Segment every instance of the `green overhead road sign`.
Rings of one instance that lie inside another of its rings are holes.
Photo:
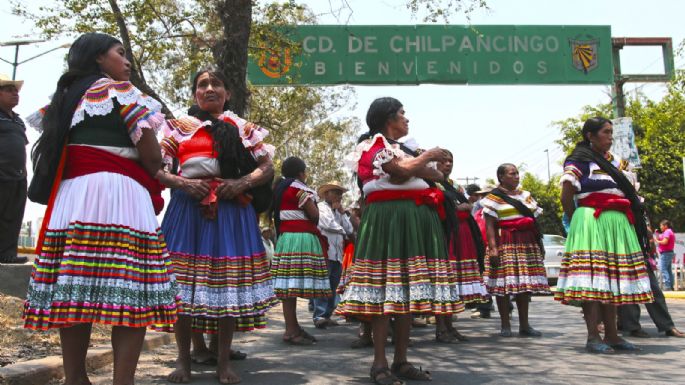
[[[251,57],[248,67],[248,78],[255,85],[409,84],[431,83],[444,84],[613,84],[611,28],[607,26],[529,26],[485,25],[463,26],[453,25],[371,26],[306,25],[286,27],[279,30],[294,43],[294,49],[279,49],[267,46],[263,47],[255,57]]]

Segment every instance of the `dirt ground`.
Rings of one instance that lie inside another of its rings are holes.
[[[21,317],[24,301],[18,298],[0,294],[0,341],[0,367],[19,362],[41,358],[51,355],[57,355],[61,354],[59,342],[59,330],[54,330],[43,332],[39,332],[23,328],[23,321]],[[101,346],[105,344],[109,344],[111,328],[97,325],[93,327],[90,346]]]

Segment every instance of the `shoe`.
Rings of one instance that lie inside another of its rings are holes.
[[[635,345],[625,340],[622,340],[622,342],[615,344],[610,344],[608,345],[616,351],[634,352],[641,351],[641,349]]]
[[[469,340],[469,338],[460,333],[455,329],[453,330],[452,331],[452,335],[460,342],[468,342]]]
[[[366,337],[364,338],[360,337],[351,343],[350,347],[354,349],[373,347],[373,342],[371,338],[372,337]]]
[[[510,328],[502,328],[499,334],[500,337],[506,337],[506,338],[514,336]]]
[[[326,318],[326,325],[332,327],[339,326],[339,323],[336,321],[332,319],[328,318],[327,320]]]
[[[665,332],[665,335],[670,337],[685,338],[685,333],[684,333],[680,331],[676,328],[675,327]]]
[[[482,310],[472,313],[470,317],[473,319],[489,319],[491,318],[491,314],[488,310],[487,312]]]
[[[631,337],[640,338],[650,338],[650,335],[643,329],[638,329],[630,332],[629,334]]]
[[[519,329],[519,336],[522,337],[539,337],[543,336],[541,332],[529,326],[527,329]]]
[[[452,344],[457,343],[458,341],[456,337],[451,333],[450,334],[449,330],[444,330],[440,331],[436,330],[435,340],[439,343]]]
[[[27,262],[28,262],[28,258],[24,256],[19,256],[16,255],[12,256],[6,256],[2,258],[0,258],[0,263],[11,264],[23,264]]]
[[[315,327],[319,329],[326,329],[328,325],[328,320],[324,318],[320,318],[314,321],[314,323]]]
[[[615,352],[613,348],[607,344],[602,341],[592,341],[588,340],[586,344],[586,351],[590,353],[597,354],[612,354]]]
[[[412,326],[415,327],[424,328],[422,327],[427,327],[427,323],[425,318],[422,317],[420,318],[417,317],[412,320]]]

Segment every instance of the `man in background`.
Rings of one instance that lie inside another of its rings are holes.
[[[316,328],[324,328],[338,324],[330,318],[337,304],[336,290],[341,279],[344,239],[353,235],[353,227],[342,205],[342,196],[346,189],[337,182],[329,182],[319,187],[317,192],[322,201],[318,203],[319,213],[319,220],[318,227],[322,234],[328,239],[327,264],[332,296],[327,298],[317,298],[313,299],[314,308],[313,319]]]
[[[21,227],[27,195],[26,152],[25,147],[28,143],[24,122],[12,109],[18,105],[19,99],[19,92],[23,85],[23,81],[13,81],[7,75],[0,74],[0,226],[0,263],[14,264],[27,262],[27,258],[17,255],[18,238]]]

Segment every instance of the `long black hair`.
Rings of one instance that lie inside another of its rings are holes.
[[[366,121],[369,131],[361,135],[358,140],[359,143],[374,136],[376,133],[381,133],[388,121],[396,116],[397,112],[403,107],[402,103],[397,99],[390,97],[382,97],[374,100],[369,107],[366,117]]]
[[[222,178],[236,178],[247,174],[251,172],[257,167],[257,163],[255,159],[243,145],[239,135],[238,128],[231,124],[215,118],[209,113],[193,106],[188,110],[189,114],[203,121],[208,120],[212,122],[210,130],[213,136],[220,166]],[[229,83],[224,74],[211,68],[204,68],[197,72],[193,78],[192,90],[192,94],[195,95],[197,88],[197,83],[200,76],[206,73],[212,78],[219,80],[227,91],[231,91],[226,88]],[[228,100],[226,100],[223,107],[224,111],[228,109]]]
[[[75,105],[85,92],[95,80],[105,76],[102,72],[96,60],[99,56],[104,54],[117,44],[122,44],[119,40],[109,35],[101,33],[85,33],[75,40],[70,49],[67,57],[68,69],[59,79],[51,102],[47,109],[42,121],[43,132],[32,149],[31,158],[35,166],[39,159],[49,165],[58,164],[64,142],[69,129]]]

